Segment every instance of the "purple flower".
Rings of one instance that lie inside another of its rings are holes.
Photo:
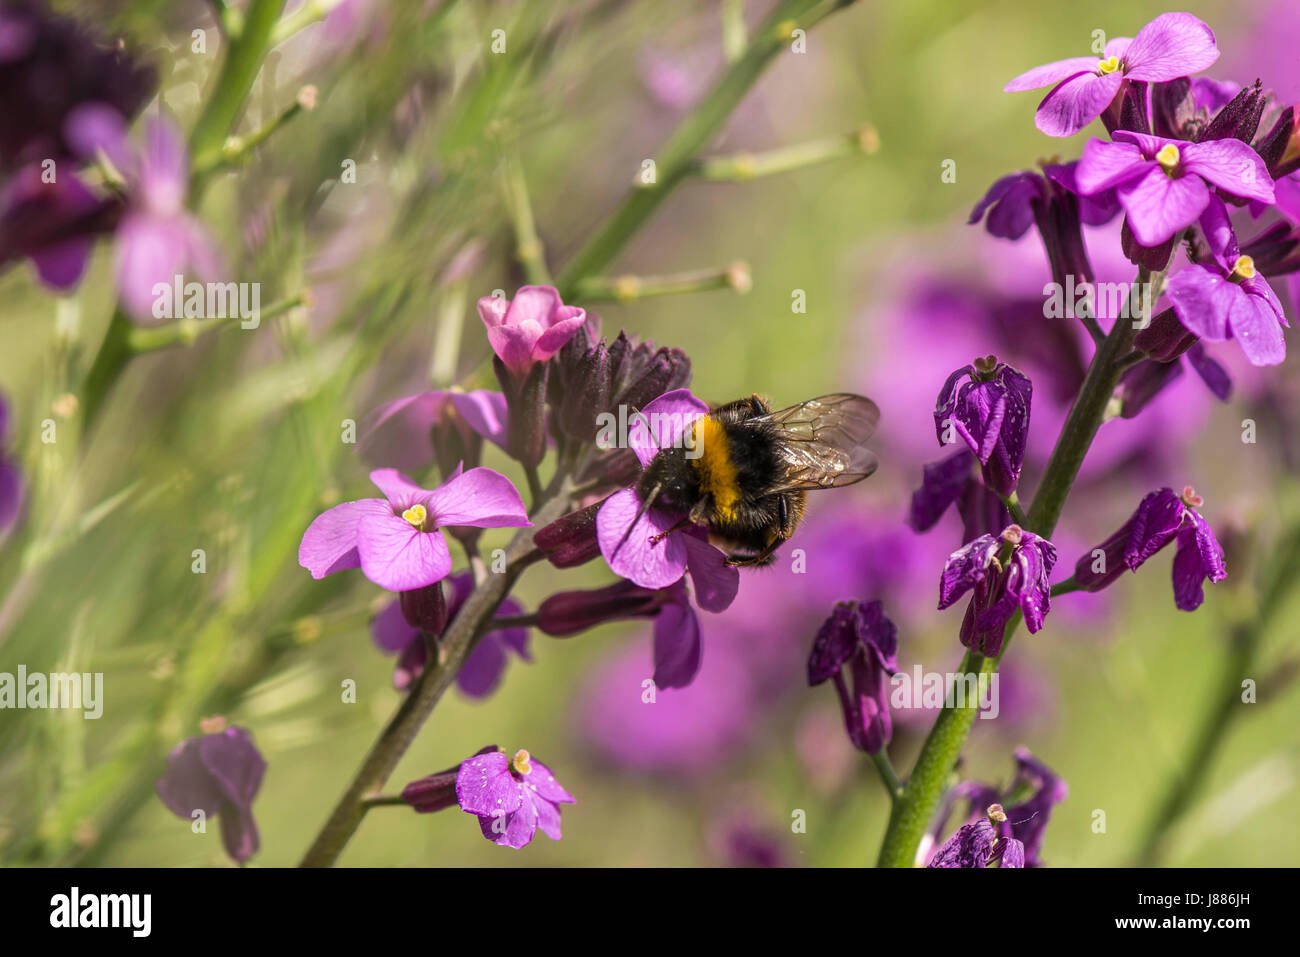
[[[485,698],[497,689],[512,651],[525,661],[532,662],[528,647],[528,630],[522,627],[512,627],[489,632],[483,636],[465,661],[456,678],[457,686],[462,693],[471,698]],[[421,630],[407,622],[399,601],[394,601],[383,609],[371,622],[371,639],[382,652],[399,655],[393,674],[393,686],[400,691],[407,690],[422,671],[427,661],[426,640]],[[452,620],[473,589],[473,576],[467,572],[450,575],[451,596],[447,608],[447,619]],[[510,596],[500,604],[498,614],[502,616],[516,616],[524,613],[523,607]]]
[[[1066,782],[1022,746],[1014,752],[1017,769],[1016,776],[1007,792],[1008,797],[1030,791],[1030,796],[1007,810],[1008,821],[1013,837],[1023,844],[1023,866],[1032,867],[1044,866],[1040,854],[1044,836],[1053,808],[1066,800],[1069,791]]]
[[[1274,203],[1272,180],[1262,159],[1250,146],[1233,138],[1194,143],[1120,130],[1115,133],[1113,142],[1090,139],[1076,169],[1076,185],[1082,195],[1091,196],[1114,188],[1134,238],[1142,247],[1159,247],[1198,220],[1210,202],[1213,186],[1239,198]]]
[[[250,809],[266,769],[266,762],[254,745],[248,730],[238,727],[224,727],[224,720],[218,720],[218,731],[186,739],[168,755],[168,769],[156,783],[156,790],[164,804],[178,817],[192,821],[195,811],[202,811],[205,817],[217,816],[220,822],[222,841],[228,855],[241,865],[259,849],[259,834]]]
[[[67,290],[79,281],[89,260],[93,239],[98,235],[113,231],[121,211],[121,202],[98,198],[74,173],[64,172],[52,182],[46,181],[39,166],[33,164],[20,170],[0,187],[0,267],[11,260],[29,258],[41,282],[56,290]]]
[[[318,516],[304,534],[299,551],[299,563],[318,579],[344,569],[360,567],[365,576],[380,587],[397,592],[414,591],[439,581],[449,574],[453,562],[440,526],[507,527],[530,527],[521,498],[508,478],[488,468],[477,468],[453,475],[436,490],[424,490],[394,468],[371,471],[370,477],[386,497],[341,503]]]
[[[980,461],[986,483],[1002,496],[1009,496],[1015,491],[1024,457],[1028,431],[1032,391],[1030,379],[989,355],[953,372],[948,378],[939,394],[933,415],[940,444],[952,443],[958,435],[965,442]]]
[[[1010,515],[1003,501],[981,481],[975,470],[978,460],[971,451],[963,449],[945,459],[924,466],[922,484],[912,495],[908,519],[909,526],[918,533],[928,531],[940,520],[949,507],[955,504],[963,523],[963,541],[999,531],[1010,523]]]
[[[817,633],[808,662],[808,685],[816,686],[829,678],[833,680],[842,707],[847,733],[855,747],[867,753],[877,753],[889,742],[892,730],[885,675],[897,674],[897,628],[883,612],[881,601],[865,603],[854,601],[838,603]],[[846,665],[852,685],[845,675]]]
[[[1204,22],[1187,13],[1164,13],[1145,25],[1134,38],[1119,37],[1111,39],[1105,46],[1102,57],[1075,57],[1037,67],[1011,80],[1003,89],[1007,92],[1027,91],[1055,84],[1036,110],[1035,123],[1039,130],[1050,136],[1063,137],[1074,135],[1103,114],[1119,92],[1125,80],[1155,83],[1168,81],[1203,70],[1215,62],[1219,56],[1213,32]]]
[[[586,314],[582,308],[563,304],[555,288],[548,286],[525,286],[519,288],[513,300],[491,297],[481,298],[478,302],[479,314],[486,326],[489,342],[495,354],[515,376],[525,376],[534,364],[550,359],[586,321]]]
[[[1056,549],[1050,542],[1013,524],[1004,529],[1000,536],[984,535],[966,544],[949,557],[941,576],[939,610],[949,607],[968,591],[974,591],[960,631],[963,645],[987,656],[996,656],[1001,649],[1005,627],[1017,610],[1022,611],[1029,633],[1039,632],[1050,609],[1050,574],[1056,560]],[[998,557],[1005,544],[1012,547],[1005,564]]]
[[[1278,365],[1286,358],[1282,327],[1289,327],[1280,301],[1267,282],[1259,273],[1251,256],[1242,255],[1222,201],[1215,199],[1210,202],[1200,220],[1212,257],[1210,262],[1191,265],[1174,274],[1169,280],[1167,294],[1179,322],[1190,332],[1208,341],[1217,342],[1235,339],[1251,364],[1257,366]]]
[[[4,537],[17,521],[20,513],[24,496],[24,483],[17,465],[8,458],[6,451],[9,440],[9,408],[4,396],[0,393],[0,540]]]
[[[934,854],[927,866],[933,868],[985,868],[996,862],[999,867],[1020,868],[1025,867],[1025,848],[1021,841],[1000,832],[1006,828],[1007,814],[999,804],[990,804],[985,816],[974,822],[962,825]]]
[[[457,802],[461,810],[477,816],[484,837],[501,846],[521,848],[529,844],[538,828],[553,840],[561,840],[560,803],[575,803],[576,799],[561,786],[547,767],[531,757],[528,751],[520,749],[511,760],[502,752],[496,751],[471,757],[461,764],[455,783]]]
[[[1133,572],[1170,542],[1178,542],[1173,566],[1173,583],[1176,605],[1180,610],[1193,611],[1203,602],[1203,581],[1208,578],[1212,582],[1222,581],[1227,575],[1223,551],[1207,521],[1196,511],[1204,502],[1189,485],[1180,496],[1167,487],[1156,490],[1143,498],[1136,511],[1122,527],[1077,562],[1074,575],[1076,582],[1089,591],[1101,590],[1116,580],[1125,568]]]
[[[385,464],[409,472],[419,472],[435,459],[444,475],[450,475],[458,462],[465,462],[472,468],[478,465],[483,438],[504,449],[506,408],[502,393],[489,390],[464,391],[453,389],[430,391],[400,398],[381,405],[369,414],[362,428],[358,447],[363,458],[375,464]]]

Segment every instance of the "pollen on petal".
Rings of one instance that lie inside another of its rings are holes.
[[[427,517],[427,510],[424,504],[418,503],[403,511],[401,517],[417,529],[423,531]]]
[[[1252,257],[1245,255],[1240,255],[1233,265],[1232,276],[1244,279],[1251,279],[1256,277],[1257,273]]]
[[[1181,157],[1178,148],[1172,144],[1166,144],[1157,153],[1155,159],[1163,169],[1167,172],[1174,170],[1179,164]]]
[[[1098,60],[1097,71],[1098,75],[1105,75],[1113,73],[1120,69],[1120,61],[1118,56],[1110,56],[1110,57]]]
[[[531,757],[530,753],[526,749],[521,749],[516,752],[511,763],[514,770],[521,775],[526,776],[532,772]]]

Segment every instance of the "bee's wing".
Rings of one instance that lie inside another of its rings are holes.
[[[875,472],[879,464],[877,457],[864,446],[878,425],[880,410],[872,400],[855,394],[838,393],[818,397],[755,419],[774,426],[776,440],[786,466],[784,475],[770,491],[774,492],[821,489],[845,486],[861,480]]]

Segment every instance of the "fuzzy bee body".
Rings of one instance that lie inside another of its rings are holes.
[[[879,462],[865,446],[879,419],[879,410],[869,398],[841,392],[816,398],[776,412],[757,394],[719,406],[695,421],[684,447],[661,449],[643,473],[638,486],[641,500],[686,512],[691,523],[708,526],[711,538],[729,551],[728,562],[737,565],[766,565],[774,560],[774,551],[793,535],[804,512],[807,491],[849,485],[873,474]]]

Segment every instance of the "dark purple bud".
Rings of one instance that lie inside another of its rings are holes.
[[[442,582],[438,581],[424,588],[400,593],[400,604],[403,617],[410,626],[432,635],[440,635],[446,626],[448,619],[448,611],[442,588]]]
[[[537,531],[534,535],[534,545],[544,553],[551,564],[558,568],[574,567],[595,559],[600,553],[596,527],[596,515],[603,501],[564,516]]]
[[[1243,89],[1228,103],[1218,111],[1197,137],[1198,142],[1231,138],[1250,143],[1257,132],[1267,100],[1257,79],[1254,85]]]
[[[838,603],[818,631],[808,662],[809,685],[815,686],[829,679],[833,681],[842,707],[847,733],[855,747],[868,753],[877,753],[889,742],[892,730],[885,676],[897,673],[897,628],[885,614],[879,600],[866,603],[851,601]]]
[[[1270,130],[1257,141],[1254,147],[1267,166],[1269,173],[1275,180],[1291,174],[1300,168],[1300,145],[1296,141],[1296,129],[1294,119],[1294,107],[1288,106],[1281,113]]]
[[[961,438],[981,462],[985,482],[995,491],[1006,497],[1015,491],[1024,459],[1030,415],[1032,387],[1029,379],[1021,373],[991,356],[952,372],[938,396],[934,416],[937,437],[942,445]]]
[[[541,462],[546,450],[545,409],[546,383],[550,364],[546,362],[533,363],[520,379],[509,369],[499,357],[493,357],[493,367],[506,399],[507,413],[506,452],[527,467],[534,468]]]
[[[1125,130],[1141,134],[1150,134],[1151,127],[1147,106],[1147,83],[1139,81],[1129,81],[1120,94],[1118,122],[1111,133],[1118,129]]]
[[[598,494],[626,487],[636,483],[642,472],[641,466],[634,453],[629,449],[611,449],[595,457],[583,467],[576,479],[578,484],[592,486],[592,494]]]
[[[601,321],[599,316],[589,313],[585,323],[554,357],[547,385],[548,399],[552,407],[551,427],[556,433],[568,436],[580,442],[591,442],[596,432],[596,415],[610,404],[610,376],[608,348],[599,335]]]
[[[541,603],[537,613],[539,630],[554,637],[567,637],[608,621],[653,616],[659,613],[665,598],[661,590],[647,589],[625,580],[620,580],[612,585],[597,589],[562,592],[551,596]]]
[[[1120,404],[1120,415],[1124,418],[1133,418],[1155,397],[1182,374],[1182,366],[1178,361],[1162,362],[1148,359],[1138,363],[1124,372],[1114,395]]]
[[[1173,310],[1168,308],[1155,315],[1147,327],[1138,332],[1135,338],[1135,347],[1159,362],[1170,362],[1179,357],[1198,341],[1196,336],[1186,330],[1177,318]]]
[[[1182,77],[1170,81],[1153,84],[1151,91],[1151,117],[1154,135],[1172,139],[1184,139],[1195,116],[1196,104],[1191,92],[1190,78]]]
[[[1047,189],[1043,178],[1034,172],[1022,171],[1005,176],[996,181],[974,207],[968,219],[968,225],[974,225],[984,219],[987,232],[994,237],[1012,240],[1020,239],[1035,222],[1035,207],[1045,202]]]
[[[663,347],[651,352],[647,347],[651,344],[641,343],[632,357],[636,360],[630,368],[628,377],[614,393],[610,411],[616,411],[619,406],[626,406],[630,409],[639,409],[663,393],[684,387],[690,380],[690,361],[682,350]],[[616,388],[621,384],[615,379]],[[650,353],[642,356],[642,351]]]
[[[401,798],[413,807],[417,813],[431,813],[457,805],[456,780],[462,764],[458,764],[450,768],[411,782],[401,791]],[[475,756],[497,751],[497,745],[490,745],[476,752]]]
[[[1257,271],[1271,277],[1290,274],[1300,270],[1300,228],[1283,220],[1270,226],[1241,247],[1240,252],[1250,257]]]
[[[1176,236],[1155,247],[1146,247],[1139,244],[1134,237],[1126,216],[1121,231],[1121,245],[1124,256],[1135,266],[1143,266],[1153,272],[1163,271],[1169,263],[1176,241]]]

